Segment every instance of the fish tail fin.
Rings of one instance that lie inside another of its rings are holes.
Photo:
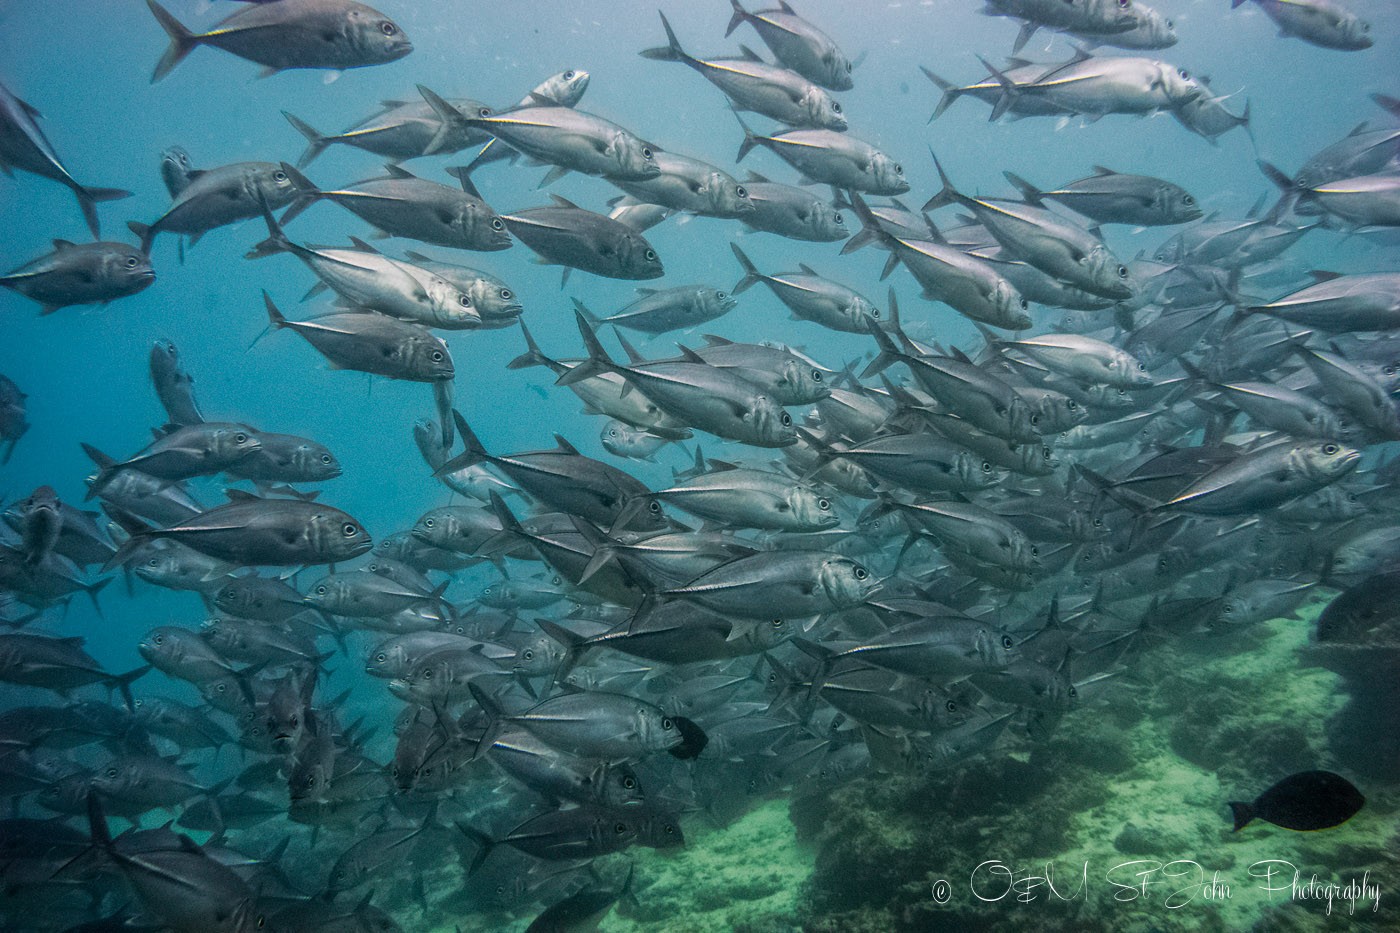
[[[1043,203],[1043,192],[1023,178],[1010,171],[1004,171],[1003,175],[1009,183],[1018,189],[1027,203],[1038,205]]]
[[[132,233],[137,236],[140,242],[140,247],[143,253],[149,256],[156,231],[154,230],[153,226],[135,221],[127,221],[127,227]]]
[[[731,294],[738,295],[760,281],[764,278],[758,271],[751,261],[737,244],[731,243],[731,249],[744,271],[744,276],[731,290]]]
[[[603,323],[601,319],[587,308],[582,301],[576,298],[571,298],[573,305],[578,313],[584,316],[595,329]]]
[[[89,584],[84,585],[83,589],[92,603],[95,611],[100,619],[105,617],[97,597],[98,593],[106,586],[111,583],[114,578],[108,577],[93,582]]]
[[[725,33],[726,38],[730,35],[747,20],[750,14],[743,8],[738,0],[731,0],[733,12]]]
[[[292,251],[294,246],[286,236],[280,224],[273,214],[265,198],[260,198],[260,208],[269,233],[268,238],[255,245],[244,257],[248,259],[257,259],[283,252]]]
[[[97,188],[88,188],[80,185],[74,184],[72,189],[76,197],[87,224],[94,238],[100,238],[100,226],[95,204],[99,201],[109,201],[131,196],[131,192],[121,189]]]
[[[930,81],[938,88],[941,93],[939,101],[927,122],[930,123],[939,117],[958,99],[962,96],[962,92],[950,82],[942,78],[924,66],[920,66],[921,70]]]
[[[936,155],[930,146],[929,151],[939,175],[943,187],[940,191],[927,201],[923,207],[923,211],[930,211],[959,201],[961,196],[947,175]]]
[[[538,618],[536,622],[544,632],[565,648],[565,653],[553,675],[553,683],[557,684],[563,681],[575,667],[586,648],[584,637],[548,619]]]
[[[667,47],[656,47],[643,50],[640,54],[643,57],[654,60],[669,61],[692,62],[693,58],[684,52],[668,20],[663,12],[657,11],[666,33],[668,43]]]
[[[841,254],[853,252],[873,242],[885,242],[889,236],[880,226],[878,220],[860,194],[853,191],[850,195],[850,205],[861,224],[861,231],[842,245]]]
[[[1261,159],[1256,163],[1263,174],[1276,186],[1286,193],[1293,193],[1296,189],[1296,185],[1289,177],[1274,165],[1265,160]]]
[[[476,464],[490,457],[460,412],[453,408],[452,413],[453,421],[464,442],[464,451],[435,470],[433,475],[440,477]]]
[[[447,101],[430,89],[421,84],[416,86],[420,94],[433,110],[443,125],[430,142],[423,154],[430,155],[437,153],[447,142],[454,132],[466,127],[467,121],[464,115]],[[466,167],[469,172],[478,160],[474,160],[471,166]],[[487,150],[483,149],[483,156]]]
[[[459,821],[454,824],[458,831],[479,847],[479,851],[473,858],[466,873],[469,877],[478,871],[497,843],[484,833],[464,822]]]
[[[1030,21],[1023,21],[1021,28],[1013,45],[1012,54],[1017,56],[1020,52],[1033,36],[1040,26],[1038,24]]]
[[[107,850],[112,850],[113,843],[98,793],[94,790],[89,790],[87,797],[87,813],[89,821],[89,831],[95,845]]]
[[[98,475],[91,481],[87,494],[83,497],[87,500],[100,493],[115,472],[119,467],[118,462],[93,446],[82,442],[81,447],[98,468]]]
[[[519,323],[527,346],[526,352],[516,357],[507,364],[507,369],[518,369],[536,366],[546,366],[552,369],[556,366],[555,361],[547,357],[541,350],[522,319]]]
[[[135,709],[135,704],[130,688],[131,684],[146,674],[153,668],[148,663],[123,674],[111,678],[110,687],[120,691],[128,710]]]
[[[1013,81],[1004,73],[988,62],[985,58],[978,56],[979,59],[998,83],[1002,91],[995,104],[989,118],[989,122],[994,122],[1004,115],[1014,102],[1019,94],[1019,90]]]
[[[599,341],[593,328],[581,313],[576,312],[576,321],[588,355],[587,359],[559,377],[555,384],[563,386],[571,385],[601,372],[616,371],[617,367]]]
[[[1232,801],[1228,803],[1232,812],[1233,824],[1233,831],[1237,832],[1254,819],[1255,814],[1252,806],[1248,803]],[[1236,0],[1237,5],[1241,0]]]
[[[871,320],[868,324],[868,329],[876,341],[879,351],[861,374],[861,378],[868,378],[880,372],[902,359],[903,355],[894,344],[888,333],[875,322]]]
[[[263,295],[265,307],[270,324],[250,343],[250,348],[255,345],[265,336],[275,330],[279,330],[290,325],[288,320],[279,310],[265,289]]]
[[[1231,0],[1231,8],[1233,9],[1238,7],[1247,1],[1245,0]]]
[[[330,143],[331,139],[322,134],[307,123],[289,112],[284,110],[281,115],[300,133],[307,139],[308,147],[297,162],[297,168],[304,168],[320,155]]]
[[[806,654],[818,661],[818,669],[812,674],[808,696],[809,700],[814,700],[822,687],[836,655],[831,649],[802,637],[794,637],[792,641],[793,645]]]
[[[154,0],[147,0],[147,5],[170,39],[170,44],[156,66],[151,79],[151,84],[161,80],[173,70],[201,41],[199,37],[190,31]]]
[[[284,226],[313,204],[323,196],[321,189],[295,167],[283,161],[279,166],[292,182],[297,193],[291,205],[283,214],[281,222]]]
[[[745,135],[745,139],[741,142],[736,159],[736,163],[742,161],[749,152],[758,144],[759,138],[755,136],[750,128],[739,114],[737,110],[734,111],[736,120],[738,121]]]
[[[502,730],[500,721],[504,714],[503,708],[497,699],[475,683],[469,683],[468,687],[472,696],[480,707],[486,718],[486,723],[484,732],[473,755],[473,760],[479,757],[485,750],[490,748]]]

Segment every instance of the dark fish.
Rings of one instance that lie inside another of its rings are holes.
[[[150,370],[152,382],[157,395],[166,411],[170,423],[181,425],[197,424],[205,420],[199,410],[193,391],[194,379],[181,365],[178,350],[173,342],[167,339],[158,339],[153,344],[150,357]]]
[[[1238,831],[1256,818],[1296,831],[1313,831],[1331,828],[1346,822],[1362,808],[1366,800],[1356,787],[1344,777],[1329,771],[1306,771],[1286,777],[1265,791],[1252,802],[1230,802],[1234,823],[1233,831]]]
[[[0,374],[0,442],[7,443],[5,454],[0,464],[8,463],[18,441],[29,428],[29,424],[26,418],[26,396],[11,379]]]
[[[54,251],[0,277],[0,285],[11,289],[39,303],[43,316],[72,305],[96,304],[106,305],[112,301],[138,293],[153,284],[155,277],[148,255],[142,250],[118,242],[101,242],[78,244],[56,238],[53,242]]]
[[[355,370],[402,380],[433,383],[453,378],[455,370],[447,345],[424,326],[373,312],[338,312],[303,321],[290,321],[284,317],[265,291],[264,298],[271,329],[293,329],[332,363],[333,368]]]
[[[561,288],[575,267],[599,276],[620,279],[649,279],[665,274],[660,259],[647,240],[625,225],[606,216],[582,209],[572,202],[553,194],[554,206],[522,210],[501,216],[511,233],[538,254],[544,263],[564,266]]]
[[[151,82],[160,81],[198,45],[208,44],[264,66],[261,77],[286,69],[306,68],[347,69],[391,62],[408,55],[414,48],[399,26],[376,10],[353,0],[287,0],[252,4],[231,15],[206,34],[194,34],[153,0],[147,0],[149,8],[170,38],[170,45],[155,68]]]
[[[36,108],[13,95],[4,85],[0,83],[0,169],[20,169],[58,182],[70,188],[76,196],[93,237],[101,236],[96,211],[96,202],[114,200],[129,197],[131,192],[119,189],[88,187],[81,185],[69,174],[37,123],[40,113]]]

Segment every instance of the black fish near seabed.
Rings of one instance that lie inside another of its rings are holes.
[[[1358,813],[1366,801],[1359,790],[1342,776],[1328,771],[1308,771],[1289,776],[1271,787],[1250,803],[1232,801],[1229,805],[1234,818],[1234,831],[1239,831],[1256,817],[1294,831],[1316,831],[1339,826]]]

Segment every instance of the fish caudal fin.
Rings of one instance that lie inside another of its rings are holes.
[[[153,84],[169,74],[200,42],[200,38],[185,27],[166,10],[153,0],[147,0],[148,6],[155,17],[170,38],[170,45],[157,63],[151,79]]]

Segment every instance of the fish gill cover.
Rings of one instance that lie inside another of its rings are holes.
[[[949,0],[880,4],[634,3],[152,0],[146,3],[0,4],[0,243],[0,622],[0,927],[16,930],[662,930],[1377,929],[1400,926],[1395,783],[1400,773],[1400,530],[1395,503],[1400,304],[1400,17],[1386,0]]]

